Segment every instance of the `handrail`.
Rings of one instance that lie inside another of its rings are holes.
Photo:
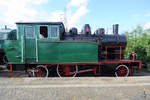
[[[24,45],[24,34],[21,38],[21,40],[22,46],[21,44],[22,52],[22,57],[20,58],[22,58],[21,62],[23,63],[23,61],[24,57],[23,59],[24,51],[24,47],[23,49]]]
[[[38,43],[37,39],[37,35],[36,37],[36,62],[38,62],[38,48],[37,41]]]

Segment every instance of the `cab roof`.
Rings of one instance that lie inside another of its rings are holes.
[[[39,25],[43,24],[54,25],[59,25],[64,23],[61,22],[16,22],[16,24],[41,24]]]

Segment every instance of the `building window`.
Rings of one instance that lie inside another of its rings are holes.
[[[4,37],[6,33],[1,32],[0,35],[0,39],[7,39]]]
[[[57,37],[58,29],[57,27],[51,27],[51,37]]]
[[[47,38],[48,36],[48,27],[46,26],[40,26],[40,32],[39,37],[42,38]]]
[[[27,26],[26,29],[26,37],[29,38],[33,38],[34,36],[34,27],[30,26]]]

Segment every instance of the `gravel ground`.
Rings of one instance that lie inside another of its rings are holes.
[[[109,77],[104,77],[106,76],[100,77],[89,77],[61,78],[52,77],[46,78],[28,78],[26,73],[24,72],[17,72],[1,71],[0,74],[0,100],[150,100],[150,73],[142,71],[135,74],[134,75],[138,77],[127,77],[123,78]]]
[[[133,77],[125,78],[105,77],[87,77],[69,78],[0,78],[0,100],[150,100],[150,77],[148,76],[146,77]]]

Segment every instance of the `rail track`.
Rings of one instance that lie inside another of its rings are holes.
[[[12,77],[16,78],[19,77],[17,78],[21,77],[19,78],[28,77],[28,74],[26,72],[22,71],[15,71],[11,72],[8,70],[4,70],[6,71],[0,71],[0,78],[4,77],[5,78],[14,78]],[[150,72],[142,71],[139,72],[134,74],[134,76],[146,76],[150,76]],[[105,74],[106,75],[98,76],[101,77],[113,77],[113,76]],[[80,77],[93,77],[95,76],[85,75],[83,76]],[[133,76],[129,76],[132,77],[133,77]]]

